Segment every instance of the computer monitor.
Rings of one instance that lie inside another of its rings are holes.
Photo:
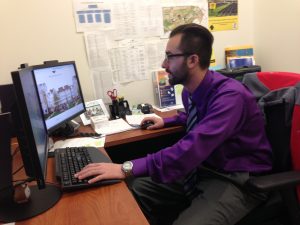
[[[14,72],[12,72],[12,77],[17,105],[18,105],[18,113],[12,113],[16,129],[16,134],[18,139],[20,151],[22,156],[24,166],[26,173],[29,178],[24,180],[32,181],[36,181],[37,185],[29,186],[31,194],[29,202],[23,203],[17,203],[14,196],[8,196],[8,198],[2,196],[5,201],[0,201],[0,222],[9,222],[22,220],[32,217],[41,213],[52,207],[61,198],[61,191],[57,186],[48,184],[45,182],[47,166],[48,142],[48,136],[39,102],[38,93],[35,84],[31,67],[27,67]],[[13,185],[9,182],[4,186],[16,190],[16,183],[12,181]],[[5,168],[0,168],[4,171],[11,171],[12,162]],[[9,151],[10,154],[10,149],[4,149],[4,151]]]
[[[46,127],[49,133],[51,133],[60,127],[65,127],[69,121],[81,114],[85,112],[85,108],[84,101],[77,72],[76,66],[74,61],[66,62],[59,62],[55,61],[51,63],[46,63],[39,65],[33,66],[33,69],[32,69],[35,80],[36,85],[39,95],[39,101],[42,109]]]

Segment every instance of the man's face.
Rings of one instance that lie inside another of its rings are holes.
[[[169,78],[169,82],[171,85],[182,84],[184,85],[186,82],[189,74],[188,69],[186,63],[186,58],[183,54],[182,50],[179,49],[180,42],[181,38],[181,34],[178,34],[169,39],[169,40],[166,47],[166,57],[162,63],[162,67],[165,68],[165,69],[168,74]]]

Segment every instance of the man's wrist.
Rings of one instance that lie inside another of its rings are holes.
[[[126,161],[121,165],[121,169],[123,173],[125,176],[125,178],[130,177],[134,174],[132,173],[133,167],[133,163],[130,161]]]

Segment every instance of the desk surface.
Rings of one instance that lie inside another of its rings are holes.
[[[168,134],[169,135],[174,133],[178,133],[184,131],[184,128],[181,126],[173,126],[175,127],[171,127],[155,130],[140,130],[142,129],[131,130],[124,132],[113,134],[106,136],[105,141],[105,146],[103,147],[110,147],[124,144],[153,138]],[[82,132],[94,132],[89,124],[88,126],[80,127],[79,131]]]
[[[143,225],[148,223],[138,205],[128,189],[124,181],[120,183],[102,187],[86,189],[70,193],[64,193],[59,201],[55,206],[44,213],[33,218],[16,223],[16,225],[36,225],[40,224],[47,225],[75,225],[79,224],[92,225],[96,224],[101,225],[114,225],[118,224],[127,225]],[[183,127],[173,127],[153,131],[143,130],[134,130],[107,136],[105,147],[109,147],[160,136],[166,134],[170,134],[183,131]],[[48,160],[47,181],[56,183],[54,161],[53,158]],[[22,160],[19,152],[14,159],[14,169],[18,168],[18,164]],[[86,131],[90,129],[90,127],[86,127],[81,131]],[[21,174],[24,178],[24,172],[18,175],[18,179]],[[105,151],[103,148],[101,151]]]
[[[105,145],[104,147],[110,147],[129,143],[157,137],[168,134],[169,135],[175,133],[183,132],[184,131],[184,127],[180,126],[172,126],[174,127],[170,127],[156,130],[145,130],[137,129],[119,133],[106,136]],[[166,117],[173,116],[176,114],[176,110],[174,110],[167,112],[163,112],[155,111],[156,114],[162,117]],[[93,132],[93,131],[90,125],[88,126],[81,126],[80,128],[80,132]]]
[[[16,225],[54,225],[78,225],[82,224],[89,225],[114,225],[118,224],[127,225],[148,225],[147,221],[135,200],[128,189],[124,181],[108,186],[90,188],[69,193],[64,193],[58,203],[52,208],[34,218],[22,221],[16,223]],[[52,158],[48,160],[47,178],[47,182],[57,182],[55,177],[54,164],[54,159]],[[19,154],[18,152],[14,160],[14,170],[19,167],[21,160],[20,152]],[[23,170],[16,178],[20,179],[25,177]]]

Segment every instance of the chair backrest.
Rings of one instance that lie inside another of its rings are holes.
[[[273,167],[273,172],[280,172],[293,169],[296,170],[300,170],[300,100],[300,74],[281,72],[261,72],[257,73],[245,74],[243,82],[254,94],[265,115],[266,121],[266,131],[271,144],[274,156]],[[297,189],[299,203],[300,201],[300,185]]]
[[[285,120],[286,108],[286,103],[283,99],[283,101],[276,104],[269,105],[265,105],[263,110],[264,112],[266,124],[265,123],[266,133],[269,141],[272,148],[273,158],[273,169],[272,169],[274,173],[288,171],[292,169],[291,162],[290,140],[291,128],[290,124],[287,124]]]

